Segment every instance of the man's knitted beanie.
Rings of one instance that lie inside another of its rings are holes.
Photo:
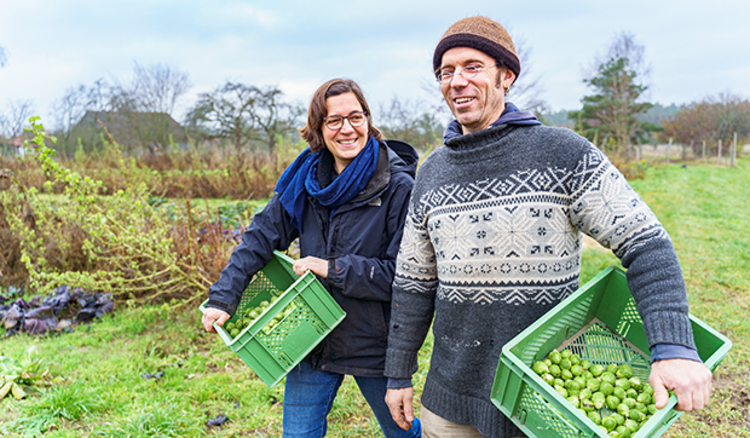
[[[501,25],[488,18],[480,16],[475,16],[460,20],[449,27],[442,37],[435,50],[433,58],[433,71],[437,71],[441,64],[443,54],[450,49],[457,47],[469,47],[481,51],[494,58],[498,63],[514,72],[517,78],[520,74],[521,66],[511,37]]]

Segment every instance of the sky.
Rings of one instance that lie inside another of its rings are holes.
[[[259,87],[275,86],[282,90],[287,100],[307,106],[316,88],[329,79],[342,76],[359,82],[377,119],[377,111],[395,98],[416,108],[439,107],[441,98],[432,71],[432,51],[445,30],[458,19],[482,14],[502,24],[525,52],[519,83],[537,79],[537,89],[551,111],[579,109],[582,97],[591,92],[583,82],[585,73],[618,35],[627,31],[643,46],[650,73],[644,80],[649,87],[647,99],[664,105],[689,103],[727,91],[750,99],[750,2],[745,0],[680,0],[577,1],[549,0],[428,1],[382,0],[365,2],[303,1],[262,1],[130,0],[126,2],[75,0],[0,0],[0,47],[4,48],[5,66],[0,68],[0,114],[13,102],[32,100],[34,111],[47,126],[55,121],[54,106],[68,88],[82,84],[90,87],[97,79],[125,83],[132,77],[135,63],[145,67],[160,64],[187,74],[192,85],[174,113],[179,121],[201,92],[210,92],[229,80]]]

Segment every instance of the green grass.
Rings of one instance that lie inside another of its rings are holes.
[[[269,390],[216,336],[203,332],[198,309],[169,313],[157,307],[121,308],[92,325],[77,327],[73,333],[39,338],[18,335],[0,341],[0,355],[19,358],[29,345],[35,345],[49,370],[48,387],[20,402],[10,398],[0,401],[0,435],[14,438],[28,436],[63,437],[199,437],[281,436],[283,384]],[[750,386],[745,374],[750,365],[750,303],[750,190],[749,160],[743,159],[737,168],[662,166],[649,168],[645,179],[633,182],[633,186],[656,213],[672,237],[681,261],[693,314],[730,338],[735,345],[715,372],[711,406],[699,412],[684,414],[664,437],[750,437]],[[370,437],[383,436],[351,377],[345,379],[329,418],[329,437]],[[582,282],[587,281],[607,266],[620,263],[608,252],[594,248],[583,251]],[[431,344],[430,337],[420,354],[420,370],[416,377],[417,391],[422,390]],[[208,428],[205,421],[219,414],[227,415],[230,421],[220,428]],[[141,375],[163,372],[161,379],[147,379]]]

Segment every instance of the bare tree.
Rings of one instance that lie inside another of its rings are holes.
[[[528,110],[533,112],[539,117],[550,109],[543,97],[545,91],[540,82],[542,76],[536,76],[534,72],[532,57],[532,48],[525,38],[519,37],[514,40],[517,53],[519,57],[522,69],[521,73],[511,88],[506,99],[511,101],[522,110]]]
[[[251,112],[251,117],[253,121],[253,128],[251,138],[253,140],[264,143],[268,146],[269,151],[273,151],[278,138],[287,134],[296,132],[296,125],[298,120],[305,112],[304,108],[284,101],[282,91],[275,87],[267,87],[263,89],[257,89],[257,96],[255,100],[254,111]]]
[[[387,106],[381,104],[379,110],[379,119],[376,124],[387,139],[396,139],[404,141],[417,148],[428,148],[436,146],[442,143],[442,135],[444,128],[433,111],[420,111],[425,105],[420,101],[412,103],[408,100],[401,101],[394,95],[391,101]]]
[[[585,76],[590,78],[596,75],[600,66],[610,60],[619,58],[628,59],[628,68],[644,81],[648,81],[651,69],[645,58],[645,46],[636,42],[634,34],[623,30],[613,39],[611,44],[607,48],[604,53],[595,57],[592,64],[589,68],[589,72]]]
[[[200,94],[197,103],[189,112],[186,118],[186,124],[193,133],[198,132],[207,137],[230,139],[238,152],[252,142],[262,143],[272,151],[279,136],[294,132],[297,120],[304,111],[301,107],[282,101],[283,93],[277,87],[259,88],[229,81],[211,92]]]
[[[4,67],[7,61],[7,57],[4,48],[0,46],[0,67]]]
[[[151,112],[173,114],[177,102],[191,87],[187,74],[173,69],[169,66],[164,64],[156,64],[145,67],[136,62],[134,66],[134,76],[131,83],[125,84],[118,81],[108,88],[109,106],[113,109],[124,111]]]
[[[224,85],[219,87],[212,92],[200,93],[197,104],[187,113],[186,122],[189,130],[194,132],[198,130],[204,132],[206,136],[231,139],[238,154],[248,142],[252,129],[252,119],[250,115],[255,104],[256,92],[254,87],[249,87],[243,84],[228,81]]]
[[[63,139],[67,140],[73,127],[82,118],[89,106],[88,91],[87,86],[80,84],[77,86],[69,87],[66,91],[62,98],[55,102],[53,106],[57,120],[56,120],[58,132],[62,135]]]
[[[10,100],[8,103],[8,109],[2,114],[0,114],[0,135],[9,139],[21,135],[23,132],[25,127],[28,123],[29,118],[34,114],[33,100],[20,100],[16,101]]]

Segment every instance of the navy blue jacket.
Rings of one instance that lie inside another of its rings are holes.
[[[329,218],[330,210],[308,194],[302,227],[305,231],[301,234],[291,224],[289,215],[275,194],[262,212],[256,215],[217,281],[210,288],[207,306],[218,308],[232,314],[236,311],[242,293],[254,274],[264,267],[272,257],[273,249],[286,250],[295,238],[300,237],[300,257],[313,256],[329,261],[328,278],[318,278],[347,314],[346,318],[324,339],[306,360],[317,369],[343,374],[370,377],[383,377],[390,316],[391,288],[397,256],[418,160],[417,152],[405,142],[391,140],[380,144],[380,152],[375,173],[364,190],[351,201],[340,207]],[[333,180],[333,156],[324,150],[318,169],[318,178],[323,188]]]

